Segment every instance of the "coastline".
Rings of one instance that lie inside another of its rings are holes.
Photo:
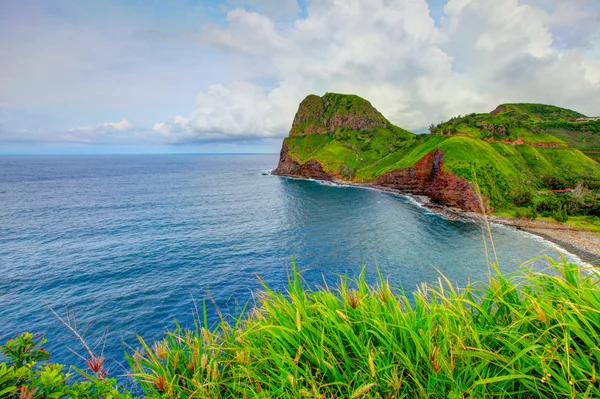
[[[591,231],[574,229],[562,223],[524,219],[511,218],[489,215],[487,220],[491,223],[497,224],[523,231],[541,238],[555,245],[561,250],[577,257],[589,265],[600,265],[600,237]],[[327,185],[350,186],[373,189],[384,192],[388,192],[411,198],[420,205],[449,219],[469,221],[478,223],[482,222],[482,215],[478,213],[465,211],[457,208],[450,208],[432,203],[428,196],[415,195],[388,187],[370,183],[358,183],[343,181],[327,181],[288,175],[274,174],[270,170],[269,174],[289,178],[307,180],[314,180]]]

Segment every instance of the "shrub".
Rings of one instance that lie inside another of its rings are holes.
[[[129,394],[120,392],[116,387],[116,379],[98,379],[81,371],[80,372],[88,381],[80,381],[69,384],[71,374],[63,372],[63,365],[48,363],[51,355],[42,347],[46,342],[45,338],[29,333],[23,333],[8,341],[4,346],[0,346],[0,350],[8,358],[8,363],[0,363],[0,399],[20,399],[24,398],[39,399],[51,398],[56,399],[129,399],[133,397]]]
[[[532,219],[533,220],[537,218],[538,214],[535,207],[533,206],[526,208],[525,212],[524,213],[524,217],[528,219]]]
[[[529,190],[524,189],[519,191],[518,191],[514,199],[513,200],[514,204],[518,207],[523,207],[532,205],[534,196],[533,197],[533,192]]]
[[[568,221],[569,217],[566,212],[565,208],[560,208],[552,213],[552,217],[558,222],[564,223],[564,222]]]
[[[524,209],[522,208],[517,208],[516,212],[515,213],[515,217],[519,218],[536,219],[538,215],[535,209],[536,208],[532,206]]]
[[[555,176],[545,176],[541,178],[541,180],[544,186],[549,188],[553,190],[558,190],[567,188],[568,183],[563,178]]]
[[[562,199],[555,195],[551,195],[546,197],[536,205],[536,210],[545,216],[549,216],[554,212],[562,208],[563,206],[563,199]]]

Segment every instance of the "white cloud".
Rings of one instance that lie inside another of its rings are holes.
[[[547,102],[568,107],[596,115],[600,106],[600,65],[578,46],[566,32],[571,28],[584,29],[587,47],[598,28],[588,26],[597,16],[585,6],[595,7],[596,0],[559,1],[555,0],[448,0],[440,26],[436,26],[425,0],[319,0],[310,3],[307,17],[282,26],[267,15],[239,9],[228,12],[228,27],[211,26],[203,30],[203,42],[239,55],[239,63],[252,63],[254,68],[263,68],[269,89],[245,81],[214,85],[198,94],[195,111],[188,117],[156,124],[155,129],[177,141],[208,140],[218,138],[286,136],[300,99],[311,93],[322,94],[329,91],[359,94],[368,99],[393,122],[410,129],[422,129],[430,123],[461,113],[492,110],[498,103],[513,101]]]
[[[187,118],[178,116],[171,123],[159,122],[154,125],[153,130],[167,137],[172,141],[179,143],[201,141],[225,141],[233,139],[244,139],[274,137],[280,136],[283,131],[289,130],[294,114],[294,110],[301,98],[299,94],[282,86],[268,92],[258,86],[245,82],[234,82],[226,86],[220,84],[212,85],[204,92],[199,93],[196,99],[196,110]]]
[[[65,130],[47,129],[39,129],[35,130],[25,129],[18,131],[7,130],[0,135],[0,142],[23,143],[58,143],[81,144],[109,144],[120,143],[124,144],[147,143],[158,143],[155,133],[148,134],[148,129],[137,128],[131,123],[124,118],[118,122],[106,122],[94,125],[73,128]]]
[[[71,132],[95,132],[118,131],[124,131],[133,128],[133,125],[124,118],[118,122],[105,122],[100,124],[74,128],[69,130]]]

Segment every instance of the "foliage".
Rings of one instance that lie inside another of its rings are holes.
[[[515,213],[515,216],[519,218],[531,219],[532,220],[536,219],[538,217],[538,213],[535,207],[533,206],[529,206],[531,207],[523,208],[518,208]]]
[[[559,176],[552,175],[550,176],[542,176],[541,180],[544,186],[552,190],[561,190],[569,187],[569,184],[563,177]]]
[[[517,275],[504,276],[499,272],[485,285],[472,285],[458,291],[445,280],[437,286],[424,286],[412,296],[393,290],[382,277],[376,286],[366,285],[363,273],[358,280],[343,279],[336,290],[327,287],[314,291],[304,286],[297,271],[291,276],[287,294],[266,288],[256,309],[231,323],[223,321],[212,331],[206,325],[195,332],[178,329],[169,333],[165,339],[151,346],[142,341],[142,350],[133,354],[129,361],[148,398],[238,398],[242,397],[285,398],[317,397],[376,398],[465,398],[469,397],[528,398],[600,397],[600,387],[595,373],[600,359],[600,298],[597,276],[565,262],[557,264],[549,260],[554,268],[547,273],[525,269]]]
[[[535,206],[537,211],[544,216],[554,217],[556,220],[563,219],[567,221],[569,216],[600,216],[600,205],[595,199],[596,195],[595,191],[592,195],[585,198],[577,198],[569,194],[560,196],[555,194],[545,195],[539,198]]]
[[[569,217],[564,207],[562,207],[552,212],[552,217],[558,222],[564,223],[568,221]]]
[[[535,104],[503,104],[490,114],[472,114],[456,117],[436,126],[430,126],[431,134],[413,135],[390,124],[388,128],[377,128],[369,132],[340,128],[330,134],[291,135],[286,140],[292,158],[301,164],[315,158],[326,171],[340,179],[358,182],[375,182],[383,175],[394,170],[413,167],[428,154],[439,149],[444,153],[444,169],[472,182],[476,181],[491,207],[497,209],[510,209],[514,207],[530,207],[532,203],[528,190],[572,188],[579,181],[600,181],[600,164],[577,149],[568,147],[569,140],[562,139],[552,134],[556,129],[587,129],[597,123],[600,131],[600,121],[596,122],[573,122],[584,115],[573,111],[557,107]],[[319,101],[335,105],[335,109],[342,108],[348,112],[365,112],[372,105],[358,97],[329,94]],[[590,214],[591,208],[579,205],[580,211],[570,206],[565,209],[569,215]],[[510,143],[518,138],[525,144],[514,145]],[[586,130],[585,136],[596,135]]]
[[[273,291],[266,285],[255,308],[234,319],[224,318],[213,328],[209,328],[206,313],[194,332],[178,327],[167,333],[166,338],[151,345],[140,339],[141,347],[128,356],[130,367],[146,398],[321,398],[337,397],[356,398],[547,398],[600,397],[600,386],[596,369],[600,359],[600,283],[596,273],[565,262],[549,260],[550,270],[538,271],[524,267],[517,274],[503,275],[495,265],[487,284],[473,284],[459,290],[442,277],[436,286],[424,285],[411,295],[393,289],[382,276],[372,287],[366,283],[364,271],[357,280],[342,278],[337,288],[324,287],[316,290],[307,287],[294,267],[286,293]],[[2,347],[10,361],[0,364],[0,398],[131,398],[130,394],[114,389],[114,380],[78,382],[71,385],[61,365],[47,364],[48,356],[40,346],[46,341],[24,334]]]
[[[64,365],[48,363],[50,355],[43,347],[47,340],[39,335],[34,336],[30,333],[24,333],[10,339],[0,349],[7,358],[8,362],[0,364],[0,398],[7,399],[44,399],[49,398],[92,399],[127,399],[133,397],[128,393],[119,391],[116,387],[116,380],[112,379],[100,380],[81,372],[86,377],[87,381],[80,381],[69,384],[71,374],[63,371]]]
[[[554,212],[560,210],[564,206],[564,202],[562,198],[560,198],[556,195],[551,195],[544,197],[541,201],[537,203],[536,208],[537,211],[545,216],[549,216]]]
[[[533,205],[533,201],[534,197],[533,193],[530,189],[523,188],[517,192],[513,200],[513,203],[518,207],[523,207]]]

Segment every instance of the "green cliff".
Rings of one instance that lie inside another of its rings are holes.
[[[525,190],[552,190],[558,181],[567,186],[574,186],[579,182],[600,180],[600,164],[589,156],[600,150],[600,122],[573,111],[553,106],[536,104],[503,104],[488,114],[473,114],[457,117],[430,128],[431,134],[416,135],[393,125],[367,101],[357,96],[329,93],[322,97],[310,95],[300,105],[289,136],[284,140],[280,161],[275,173],[283,175],[376,184],[396,189],[403,192],[429,196],[433,201],[442,205],[477,211],[481,207],[474,191],[477,182],[488,206],[499,210],[512,206],[514,200]]]

